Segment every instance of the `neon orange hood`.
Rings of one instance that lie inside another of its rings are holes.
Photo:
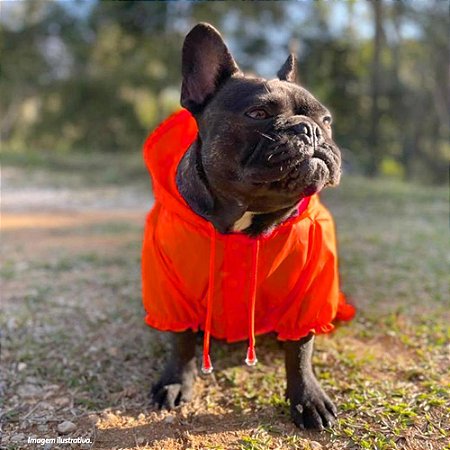
[[[203,368],[206,373],[212,370],[209,358],[209,336],[230,341],[249,339],[247,364],[255,364],[254,335],[276,331],[280,340],[297,340],[311,333],[327,333],[333,329],[333,319],[350,320],[355,314],[354,307],[348,304],[339,289],[336,243],[332,217],[316,195],[301,201],[297,215],[281,224],[270,235],[252,238],[240,233],[219,234],[210,223],[192,211],[179,193],[176,184],[176,173],[179,162],[197,135],[196,122],[187,110],[181,110],[167,119],[150,135],[144,145],[144,159],[152,177],[155,203],[146,220],[142,254],[143,303],[147,313],[145,322],[154,328],[165,331],[204,330]]]

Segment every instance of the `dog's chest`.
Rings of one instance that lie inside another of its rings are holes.
[[[246,229],[252,225],[253,219],[254,217],[257,213],[249,211],[246,211],[240,218],[234,222],[232,229],[233,232],[240,232]]]

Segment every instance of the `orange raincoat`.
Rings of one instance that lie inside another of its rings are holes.
[[[142,260],[143,299],[147,324],[159,330],[179,332],[189,329],[205,331],[204,366],[209,366],[209,335],[229,341],[250,340],[248,363],[254,364],[254,334],[277,332],[279,340],[297,340],[311,333],[327,333],[333,329],[333,319],[350,320],[355,312],[339,291],[339,286],[336,245],[333,220],[327,209],[321,204],[317,195],[302,200],[299,205],[298,214],[284,222],[268,235],[252,238],[240,233],[219,234],[211,223],[194,213],[178,192],[176,184],[176,173],[179,162],[197,135],[196,121],[187,110],[181,110],[162,123],[148,138],[144,146],[144,159],[152,177],[155,203],[147,217],[143,245]]]

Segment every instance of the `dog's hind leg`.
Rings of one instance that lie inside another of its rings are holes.
[[[194,383],[197,373],[195,352],[196,338],[196,333],[190,330],[179,333],[172,333],[172,352],[169,360],[165,367],[159,380],[153,386],[151,390],[151,396],[152,402],[160,408],[164,408],[171,409],[185,402],[189,402],[192,399]]]
[[[336,417],[336,408],[332,402],[321,387],[314,374],[311,360],[313,351],[314,337],[312,334],[298,341],[289,341],[285,342],[285,359],[287,382],[287,386],[286,395],[290,402],[290,408],[292,420],[298,427],[303,428],[317,429],[321,430],[325,427],[331,426],[334,422]]]

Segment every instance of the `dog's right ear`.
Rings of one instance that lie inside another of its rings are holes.
[[[181,105],[193,113],[199,112],[224,82],[235,73],[239,72],[239,68],[230,53],[218,31],[213,27],[206,23],[200,23],[193,28],[186,37],[184,42],[182,54],[182,74]]]
[[[291,53],[283,65],[280,69],[277,74],[278,78],[283,81],[287,81],[293,83],[297,83],[297,63],[295,55]]]

